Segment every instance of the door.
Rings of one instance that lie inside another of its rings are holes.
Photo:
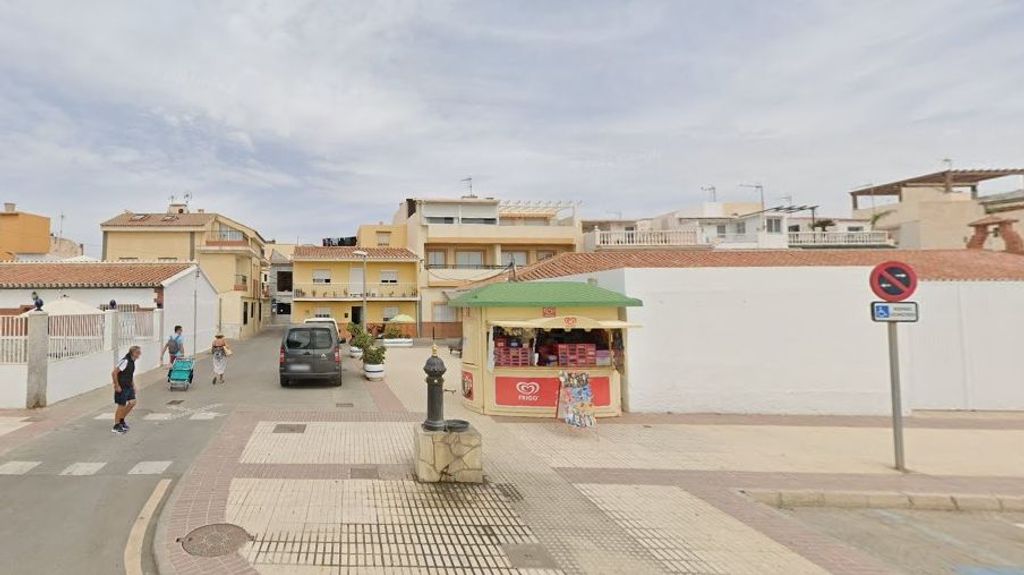
[[[352,306],[351,311],[351,322],[358,324],[362,324],[362,306]]]
[[[363,295],[364,276],[363,269],[361,266],[353,266],[350,268],[349,287],[349,293],[352,295]]]

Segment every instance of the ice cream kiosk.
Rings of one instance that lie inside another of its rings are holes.
[[[461,393],[466,408],[485,414],[518,416],[561,417],[568,386],[585,384],[588,413],[596,417],[621,415],[621,388],[626,358],[626,330],[636,326],[624,320],[626,307],[643,305],[640,300],[585,282],[504,282],[486,285],[450,299],[449,306],[461,309],[463,325]]]

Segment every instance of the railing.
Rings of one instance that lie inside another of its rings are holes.
[[[710,234],[706,239],[706,243],[713,245],[722,244],[745,243],[752,243],[756,244],[759,240],[757,234],[749,234],[728,233],[724,234]]]
[[[250,289],[248,276],[240,274],[236,274],[234,277],[234,282],[233,291],[247,291]]]
[[[140,340],[151,339],[154,335],[154,315],[152,311],[128,311],[117,313],[119,326],[118,335],[118,347],[123,348],[134,344]]]
[[[697,230],[656,230],[654,231],[596,231],[588,233],[589,239],[593,241],[594,247],[619,247],[623,248],[634,247],[663,246],[687,246],[700,244]]]
[[[417,294],[417,287],[415,283],[365,283],[365,286],[361,283],[293,283],[293,299],[362,299],[364,288],[368,299],[381,298],[415,298]]]
[[[220,230],[215,230],[207,233],[207,242],[246,242],[245,236],[242,232],[237,230],[222,229]]]
[[[835,232],[789,232],[789,246],[829,246],[852,245],[892,245],[893,243],[888,232],[882,231]]]
[[[17,316],[0,316],[0,364],[18,364],[27,363],[28,357],[28,318]]]
[[[48,355],[49,359],[64,359],[92,354],[103,350],[104,346],[105,315],[101,313],[96,314],[66,315],[52,315],[48,317],[49,326]]]
[[[459,269],[482,270],[496,270],[509,268],[509,265],[474,264],[454,264],[426,264],[425,269],[446,270]]]

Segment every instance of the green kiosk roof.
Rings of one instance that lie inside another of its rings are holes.
[[[454,298],[448,304],[453,307],[626,307],[642,306],[642,300],[628,297],[616,292],[583,282],[543,282],[514,282],[489,284]]]

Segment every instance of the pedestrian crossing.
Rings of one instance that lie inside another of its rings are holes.
[[[126,466],[119,464],[115,465],[105,461],[95,461],[73,462],[69,464],[44,465],[42,461],[9,461],[0,463],[0,476],[21,476],[29,474],[36,475],[53,475],[73,477],[77,476],[110,475],[126,474],[131,475],[164,475],[174,462],[165,460],[163,461],[139,461],[125,471]],[[115,467],[120,468],[111,473],[106,472]]]

